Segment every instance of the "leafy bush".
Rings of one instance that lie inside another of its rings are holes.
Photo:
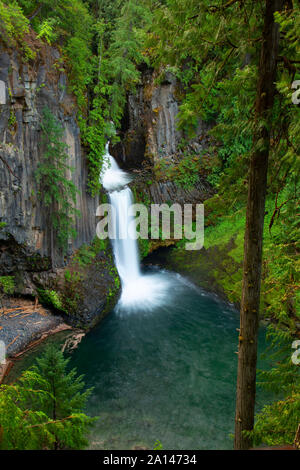
[[[54,290],[45,289],[37,289],[37,292],[40,300],[43,304],[51,306],[58,310],[62,310],[62,303],[60,298],[59,293]]]
[[[12,41],[19,41],[23,39],[24,34],[28,33],[29,29],[29,21],[24,15],[21,8],[15,2],[7,4],[0,0],[0,26],[1,36],[8,44]]]
[[[181,187],[185,189],[189,189],[193,188],[199,179],[200,170],[201,166],[201,161],[199,156],[195,155],[191,155],[186,152],[185,151],[179,161],[175,163],[166,161],[165,159],[161,159],[154,167],[155,174],[157,178],[162,179],[174,181],[178,187]]]
[[[254,429],[250,434],[253,440],[254,445],[258,445],[262,443],[269,445],[276,445],[293,444],[298,426],[300,422],[300,365],[294,364],[291,359],[292,352],[291,345],[293,340],[293,336],[288,328],[279,330],[272,325],[268,329],[268,336],[274,349],[272,353],[268,352],[268,358],[272,360],[273,366],[270,370],[264,371],[259,371],[258,378],[258,385],[281,395],[280,399],[266,406],[257,414]]]
[[[66,270],[64,274],[64,287],[61,296],[62,310],[69,315],[75,314],[77,311],[78,305],[81,300],[82,295],[81,290],[81,286],[82,276],[79,272]]]
[[[3,309],[3,299],[4,299],[6,295],[11,295],[14,293],[15,287],[14,277],[12,276],[0,276],[0,302]]]
[[[14,277],[12,276],[1,276],[0,279],[0,287],[3,293],[6,294],[11,294],[13,293],[15,288]]]

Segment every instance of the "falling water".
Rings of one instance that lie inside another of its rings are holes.
[[[116,217],[115,221],[116,227],[115,227],[118,238],[113,241],[113,246],[116,265],[121,279],[123,283],[132,283],[141,276],[140,271],[137,241],[128,236],[128,226],[131,218],[128,213],[130,207],[133,202],[132,193],[129,187],[126,187],[119,191],[114,191],[109,194],[110,201],[115,210]]]
[[[115,237],[112,241],[115,261],[122,285],[122,293],[117,308],[118,311],[147,310],[151,310],[156,307],[166,303],[169,297],[168,292],[174,276],[161,272],[157,274],[145,275],[141,273],[137,239],[130,237],[128,231],[132,217],[129,212],[131,204],[133,204],[133,197],[130,189],[127,185],[131,180],[131,176],[119,168],[116,162],[109,152],[107,144],[103,168],[101,175],[101,181],[104,188],[108,191],[110,202],[114,209],[116,215],[113,219]]]

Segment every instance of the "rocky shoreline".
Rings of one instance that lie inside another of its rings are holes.
[[[45,339],[49,336],[65,330],[72,330],[73,328],[64,321],[63,317],[54,314],[50,310],[46,309],[36,302],[25,299],[11,299],[9,308],[6,306],[0,314],[0,341],[4,342],[6,350],[6,358],[4,363],[0,363],[0,384],[8,373],[12,366],[14,358],[18,357],[29,349]]]

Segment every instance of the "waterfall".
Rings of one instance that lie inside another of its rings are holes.
[[[119,234],[118,238],[112,241],[116,265],[123,284],[134,282],[136,280],[141,276],[140,271],[137,241],[128,236],[128,227],[130,220],[128,213],[130,207],[133,202],[132,193],[129,187],[126,188],[119,191],[114,191],[109,193],[110,203],[114,207],[116,216],[116,234]]]
[[[116,162],[109,152],[107,143],[103,167],[100,178],[102,185],[108,192],[110,203],[115,211],[115,217],[113,218],[115,238],[112,241],[115,263],[121,280],[122,288],[121,298],[118,303],[117,310],[121,311],[138,310],[151,310],[155,307],[162,305],[168,300],[167,291],[170,286],[169,276],[163,273],[146,275],[141,273],[137,240],[129,236],[128,230],[132,217],[129,212],[130,207],[133,202],[132,192],[127,185],[131,180],[131,176],[119,168]]]

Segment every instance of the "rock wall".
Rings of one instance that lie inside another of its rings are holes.
[[[111,152],[123,168],[131,170],[136,173],[136,184],[139,191],[143,190],[146,194],[146,198],[155,203],[179,202],[180,204],[202,202],[213,194],[213,190],[204,177],[200,178],[194,188],[187,190],[177,186],[173,181],[159,180],[152,170],[162,161],[170,163],[179,162],[183,155],[183,151],[196,155],[206,148],[209,142],[208,132],[209,128],[206,124],[199,120],[195,138],[188,140],[183,131],[177,130],[177,123],[180,99],[182,92],[181,85],[171,73],[167,72],[161,77],[158,84],[158,74],[151,69],[145,67],[142,71],[142,81],[135,94],[129,94],[127,102],[127,108],[122,123],[122,128],[120,134],[121,142],[111,148]],[[184,148],[180,145],[184,139]]]
[[[59,54],[57,50],[44,44],[33,37],[31,45],[36,54],[36,58],[28,63],[16,50],[9,50],[0,44],[0,222],[5,222],[5,227],[0,229],[0,276],[7,275],[14,276],[16,288],[15,294],[39,296],[41,302],[61,310],[67,321],[73,325],[88,327],[94,325],[112,306],[119,290],[119,280],[114,265],[110,244],[103,245],[97,250],[94,245],[92,251],[93,257],[86,261],[77,250],[83,245],[89,245],[96,236],[96,209],[99,203],[99,197],[92,198],[87,191],[87,183],[88,173],[85,156],[81,145],[79,128],[76,119],[76,103],[74,98],[68,91],[67,77],[62,68]],[[59,121],[64,131],[63,138],[68,147],[68,166],[74,169],[67,176],[73,181],[78,190],[76,206],[81,215],[74,220],[77,235],[74,240],[69,240],[67,253],[63,253],[55,237],[40,195],[35,173],[43,154],[41,123],[42,112],[45,107],[49,108]]]
[[[16,50],[8,50],[0,46],[0,221],[6,223],[5,229],[0,230],[0,275],[14,274],[18,271],[23,280],[19,285],[20,293],[34,293],[34,271],[48,273],[65,265],[65,259],[60,248],[51,241],[51,227],[41,199],[38,195],[39,190],[35,176],[35,172],[42,156],[41,131],[40,125],[42,112],[45,107],[49,108],[63,126],[65,142],[68,146],[69,164],[75,170],[69,175],[78,189],[76,207],[82,215],[75,220],[77,235],[76,240],[69,240],[68,255],[84,243],[89,243],[95,236],[97,198],[92,198],[87,192],[87,167],[80,143],[80,134],[76,119],[74,98],[67,92],[67,78],[64,72],[60,71],[58,51],[36,40],[33,45],[36,52],[36,59],[28,63],[24,62]]]
[[[0,229],[0,275],[14,275],[17,293],[34,295],[42,289],[44,298],[49,298],[48,291],[54,291],[66,304],[71,305],[73,325],[94,324],[113,301],[118,292],[118,276],[114,269],[110,247],[97,254],[93,262],[83,268],[72,261],[72,255],[84,244],[90,244],[96,233],[96,209],[99,203],[98,198],[92,198],[87,191],[87,170],[86,161],[80,141],[80,134],[76,119],[76,106],[74,98],[68,91],[66,74],[62,70],[58,51],[33,38],[32,46],[36,53],[36,58],[25,63],[16,50],[9,50],[0,44],[0,222],[5,222],[6,226]],[[146,203],[200,203],[212,195],[212,189],[203,177],[190,189],[179,188],[174,182],[158,179],[153,170],[156,164],[163,160],[173,162],[181,158],[180,144],[185,135],[176,129],[179,106],[180,83],[168,72],[157,84],[157,74],[146,67],[142,72],[142,82],[136,93],[128,96],[127,106],[122,123],[121,141],[110,150],[122,167],[133,172],[136,176],[133,186],[137,199]],[[82,215],[75,220],[77,235],[76,240],[69,240],[67,255],[63,253],[54,239],[48,216],[40,196],[35,173],[43,154],[41,124],[41,114],[47,106],[58,119],[64,129],[64,140],[68,147],[69,165],[75,170],[68,175],[78,188],[76,207]],[[200,121],[196,137],[186,143],[185,149],[197,154],[208,144],[207,128]],[[80,272],[80,280],[72,284],[64,278],[66,269],[76,276]]]
[[[161,247],[146,258],[145,263],[160,265],[167,269],[180,273],[197,285],[203,288],[207,291],[216,294],[225,301],[230,301],[238,310],[240,307],[240,303],[242,271],[242,263],[233,258],[232,253],[236,248],[237,238],[237,234],[225,244],[219,243],[217,241],[215,245],[208,248],[203,247],[201,250],[186,250],[182,247],[168,248]]]

